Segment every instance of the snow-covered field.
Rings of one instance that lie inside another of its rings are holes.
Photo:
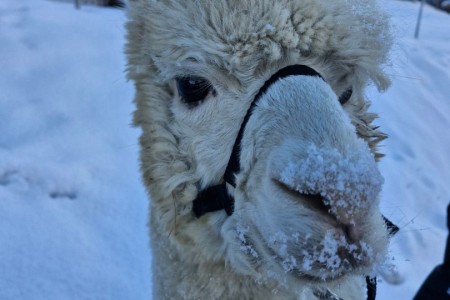
[[[0,296],[0,300],[131,299],[151,299],[150,256],[146,226],[148,203],[138,174],[137,142],[138,130],[130,127],[133,91],[132,85],[124,80],[123,34],[124,11],[84,6],[77,11],[71,4],[37,0],[0,0]],[[391,253],[398,268],[397,285],[382,280],[379,284],[378,299],[411,299],[426,276],[442,259],[446,237],[445,212],[450,199],[450,83],[450,15],[425,6],[420,40],[412,39],[419,4],[404,1],[382,0],[382,4],[393,17],[397,43],[392,53],[392,66],[389,70],[393,80],[392,88],[383,95],[370,88],[369,95],[381,117],[379,123],[391,138],[383,143],[387,156],[380,165],[386,180],[382,194],[382,209],[385,215],[401,227],[401,232],[392,240]]]
[[[446,209],[450,201],[450,99],[450,14],[437,10],[430,6],[425,6],[419,40],[413,38],[419,7],[419,2],[385,0],[381,2],[392,16],[397,38],[391,57],[393,66],[388,72],[392,75],[393,86],[384,94],[379,95],[372,90],[369,97],[373,100],[373,108],[381,115],[379,123],[383,130],[389,134],[389,139],[384,142],[384,151],[386,155],[381,164],[381,171],[385,178],[381,208],[385,215],[402,229],[391,242],[391,253],[395,258],[394,263],[398,266],[400,285],[390,285],[385,282],[379,283],[379,299],[411,299],[422,282],[436,265],[442,263],[447,234],[446,223]]]
[[[138,130],[129,127],[133,93],[132,85],[124,79],[123,36],[124,11],[88,6],[77,12],[72,4],[33,0],[0,0],[0,278],[0,300],[131,299],[149,299],[151,295],[150,260],[146,223],[148,204],[138,173],[137,146]]]

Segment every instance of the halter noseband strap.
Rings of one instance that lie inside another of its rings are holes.
[[[235,176],[240,170],[240,159],[241,141],[247,124],[257,103],[263,94],[266,93],[270,86],[278,80],[284,77],[301,75],[308,76],[316,76],[323,79],[321,75],[310,67],[303,65],[291,65],[280,70],[273,75],[266,81],[257,94],[251,104],[245,116],[234,144],[233,148],[224,176],[224,182],[220,184],[208,187],[198,193],[197,197],[193,202],[193,211],[197,218],[198,218],[207,213],[224,209],[228,216],[232,215],[234,208],[234,199],[227,191],[226,182],[236,188]]]

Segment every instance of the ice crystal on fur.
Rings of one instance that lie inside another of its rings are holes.
[[[280,181],[299,192],[305,194],[320,194],[325,200],[330,207],[331,213],[340,208],[346,209],[347,218],[351,220],[356,211],[365,208],[370,200],[376,198],[380,191],[384,180],[375,165],[375,161],[362,140],[359,140],[359,148],[354,149],[350,156],[343,157],[341,153],[336,149],[319,148],[313,144],[309,146],[307,152],[307,157],[303,160],[289,163],[287,167],[283,170],[280,176]]]
[[[238,224],[236,228],[237,235],[241,243],[240,246],[240,250],[245,253],[255,258],[258,258],[258,254],[248,243],[246,238],[246,234],[248,234],[249,230],[248,226],[246,227],[240,224]]]
[[[268,242],[276,252],[276,257],[281,260],[281,265],[284,272],[289,273],[296,269],[302,272],[307,272],[313,269],[313,265],[321,264],[319,271],[324,280],[329,273],[338,275],[338,272],[351,265],[349,260],[340,256],[339,251],[344,250],[352,256],[354,261],[361,261],[366,258],[374,255],[372,248],[366,243],[362,241],[357,245],[348,241],[343,235],[336,235],[336,231],[328,230],[318,244],[308,251],[306,239],[298,245],[305,248],[301,252],[302,258],[299,262],[294,255],[291,255],[288,250],[288,243],[298,243],[298,239],[296,239],[295,234],[289,236],[279,230]]]
[[[355,260],[361,260],[366,256],[372,255],[372,250],[366,243],[365,246],[359,248],[354,244],[350,243],[342,237],[337,239],[335,235],[332,231],[328,231],[320,243],[320,244],[314,247],[312,251],[303,251],[304,257],[302,266],[304,271],[309,271],[313,262],[319,262],[323,267],[321,273],[326,275],[329,271],[334,272],[339,271],[342,267],[346,267],[350,264],[348,260],[340,257],[338,253],[339,249],[345,249],[351,254]],[[323,277],[324,281],[327,278]]]

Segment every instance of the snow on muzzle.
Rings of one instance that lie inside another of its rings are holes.
[[[377,198],[383,183],[383,179],[378,170],[374,159],[365,143],[359,139],[358,147],[350,149],[344,154],[333,148],[322,148],[312,144],[308,144],[303,147],[297,147],[298,143],[291,141],[286,142],[280,152],[282,156],[276,158],[277,166],[272,174],[272,178],[277,183],[298,194],[298,197],[308,201],[318,201],[323,203],[309,203],[314,207],[326,210],[334,216],[340,224],[355,225],[355,220],[362,220],[370,210],[372,206],[378,203]]]

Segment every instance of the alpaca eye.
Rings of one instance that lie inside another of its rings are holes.
[[[352,88],[350,88],[348,89],[342,93],[340,97],[339,96],[339,101],[341,105],[343,105],[351,98],[352,94]]]
[[[195,105],[202,101],[211,93],[215,94],[215,92],[210,82],[205,79],[200,77],[190,76],[186,76],[184,77],[180,77],[176,78],[176,84],[179,95],[184,103],[191,104]]]

